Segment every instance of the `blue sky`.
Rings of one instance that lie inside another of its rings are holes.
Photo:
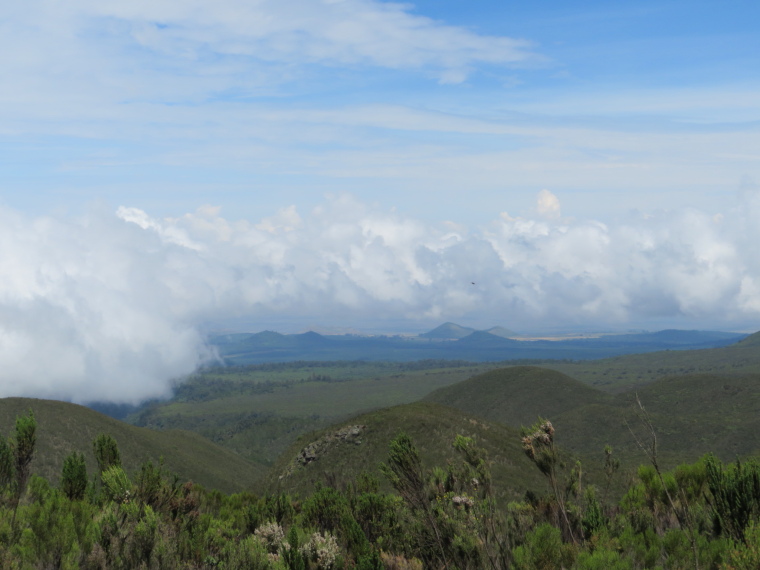
[[[255,218],[286,206],[313,207],[328,193],[349,192],[360,199],[431,221],[446,219],[481,225],[502,211],[527,213],[541,188],[553,191],[571,216],[610,219],[633,208],[647,210],[688,205],[718,211],[746,179],[758,180],[756,153],[746,144],[755,140],[760,113],[757,95],[760,43],[754,26],[760,11],[755,3],[673,2],[421,2],[405,5],[354,0],[273,2],[224,1],[213,7],[191,2],[126,3],[77,1],[61,6],[32,2],[6,11],[2,107],[3,203],[33,214],[74,209],[98,199],[110,206],[138,206],[160,216],[178,215],[206,204],[220,205],[227,214]]]
[[[225,322],[295,332],[319,325],[371,331],[421,331],[448,320],[482,328],[499,325],[520,331],[678,328],[760,329],[760,187],[760,5],[753,2],[566,2],[425,1],[402,4],[364,0],[72,0],[61,3],[33,0],[0,6],[0,369],[44,395],[108,394],[122,399],[168,391],[166,379],[186,373],[207,357],[202,331]],[[55,372],[29,358],[41,349],[54,356]],[[98,378],[117,377],[127,392],[118,396]]]

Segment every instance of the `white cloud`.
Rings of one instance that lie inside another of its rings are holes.
[[[537,211],[539,215],[548,219],[558,219],[561,215],[561,208],[559,200],[556,195],[546,189],[542,189],[539,193],[537,201]]]
[[[480,65],[509,65],[536,59],[527,42],[504,37],[486,36],[410,13],[410,5],[366,0],[332,2],[325,0],[166,0],[146,2],[75,0],[67,2],[32,1],[0,7],[0,104],[12,107],[16,119],[29,120],[30,116],[42,121],[66,116],[99,121],[123,113],[122,106],[139,103],[164,104],[187,104],[281,93],[280,86],[301,77],[307,66],[336,67],[377,67],[428,74],[444,82],[461,82]]]
[[[0,396],[23,395],[88,400],[132,401],[168,393],[171,379],[189,373],[209,354],[198,331],[207,320],[245,316],[249,321],[283,319],[359,326],[388,319],[428,324],[433,319],[464,319],[526,329],[544,325],[591,324],[609,326],[662,318],[685,323],[708,322],[723,328],[760,317],[760,263],[757,259],[759,200],[748,193],[742,206],[725,212],[722,220],[692,209],[636,217],[615,225],[553,217],[536,219],[502,216],[483,229],[468,229],[450,222],[433,225],[363,204],[348,196],[333,197],[309,213],[290,207],[261,220],[232,220],[211,206],[174,218],[158,219],[136,208],[120,208],[115,214],[95,209],[80,219],[30,218],[6,209],[0,213]],[[559,199],[543,194],[552,214]]]

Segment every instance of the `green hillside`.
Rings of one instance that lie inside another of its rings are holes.
[[[374,473],[383,481],[378,469],[380,463],[386,461],[391,440],[403,431],[411,437],[420,452],[425,467],[445,466],[447,462],[459,458],[451,445],[457,434],[474,438],[478,446],[486,449],[492,464],[494,487],[502,500],[520,499],[527,489],[542,490],[545,483],[533,464],[526,457],[521,446],[519,430],[473,417],[451,408],[432,403],[420,402],[385,409],[358,416],[325,429],[302,436],[281,456],[265,480],[265,487],[272,492],[282,489],[291,492],[309,493],[319,481],[338,488],[352,481],[362,472]]]
[[[541,366],[562,372],[582,382],[610,392],[620,392],[644,385],[666,376],[693,374],[736,374],[747,373],[760,374],[760,333],[755,333],[734,344],[724,347],[693,350],[672,350],[626,355],[592,361],[572,362],[544,362]]]
[[[613,402],[613,397],[583,384],[566,375],[556,371],[532,366],[516,366],[487,372],[454,385],[438,389],[427,396],[425,400],[457,408],[467,413],[515,427],[532,424],[538,416],[552,418],[557,415],[585,405]]]
[[[132,424],[165,430],[170,428],[191,430],[250,459],[270,463],[289,447],[299,435],[334,424],[362,412],[416,401],[435,389],[458,382],[492,368],[493,364],[478,365],[429,361],[413,363],[342,362],[274,364],[204,371],[180,386],[172,399],[152,406],[129,419]]]
[[[467,413],[515,427],[532,423],[538,415],[551,419],[557,431],[557,442],[569,450],[586,457],[600,456],[605,445],[610,444],[624,463],[632,465],[643,462],[644,457],[630,430],[642,438],[647,437],[635,412],[636,394],[632,391],[613,396],[586,386],[556,371],[534,367],[514,367],[489,372],[431,393],[426,399],[455,407]],[[663,378],[638,389],[638,396],[656,429],[659,449],[664,465],[672,466],[682,461],[692,461],[710,451],[724,461],[757,453],[760,449],[760,376],[752,374],[691,374]]]
[[[123,463],[128,472],[137,470],[143,462],[149,460],[157,464],[163,456],[166,469],[179,475],[181,479],[194,481],[207,487],[229,492],[251,489],[264,473],[265,468],[216,445],[194,433],[179,430],[157,431],[129,425],[79,405],[56,401],[22,398],[0,398],[0,433],[7,435],[11,433],[16,417],[26,414],[31,408],[36,418],[38,439],[36,457],[32,465],[32,471],[54,482],[59,478],[64,458],[74,450],[84,453],[90,474],[96,473],[96,465],[92,450],[92,440],[101,433],[111,434],[118,443]]]

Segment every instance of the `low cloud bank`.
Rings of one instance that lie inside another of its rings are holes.
[[[558,197],[542,190],[532,217],[512,217],[504,212],[486,227],[471,230],[450,221],[432,225],[392,212],[378,210],[345,196],[333,198],[309,213],[289,207],[268,218],[252,221],[230,219],[212,206],[173,219],[158,219],[137,208],[120,207],[116,212],[93,211],[78,219],[30,218],[10,210],[0,210],[0,396],[19,395],[89,401],[133,402],[170,394],[172,380],[190,372],[212,355],[198,330],[208,320],[235,317],[253,319],[300,318],[304,322],[355,324],[404,319],[425,324],[445,320],[485,321],[518,329],[550,324],[617,324],[662,319],[709,322],[725,328],[760,317],[760,225],[760,197],[746,193],[737,207],[718,216],[691,210],[636,216],[615,225],[562,218]]]

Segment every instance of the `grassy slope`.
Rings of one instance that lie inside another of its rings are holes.
[[[128,472],[134,472],[147,459],[157,464],[162,456],[166,469],[176,473],[184,480],[189,480],[227,492],[250,489],[264,474],[265,468],[216,445],[194,433],[176,430],[160,432],[128,425],[81,406],[57,401],[20,398],[0,398],[0,434],[11,435],[16,416],[26,414],[29,409],[33,410],[38,426],[37,452],[32,471],[54,482],[58,480],[64,458],[73,450],[84,452],[90,474],[96,473],[96,464],[92,451],[92,441],[100,432],[112,435],[118,443],[123,463]]]
[[[228,372],[210,371],[191,380],[189,385],[182,387],[175,398],[152,408],[129,420],[137,425],[158,428],[179,428],[192,430],[251,459],[272,462],[301,434],[324,427],[362,412],[415,401],[437,388],[456,383],[494,367],[488,364],[446,368],[414,369],[420,365],[381,363],[332,363],[322,366],[311,362],[300,365],[279,366],[269,370],[265,367]],[[327,376],[334,381],[311,380],[312,375]]]
[[[477,419],[454,409],[432,403],[419,402],[411,404],[393,407],[362,415],[320,431],[301,436],[280,458],[265,481],[269,491],[281,489],[291,492],[308,492],[319,482],[340,486],[352,481],[362,472],[375,473],[382,482],[387,484],[377,468],[387,459],[390,441],[402,431],[410,435],[419,451],[425,467],[445,466],[448,460],[458,460],[458,455],[451,445],[457,434],[473,437],[479,446],[486,449],[491,460],[495,491],[503,501],[522,497],[526,489],[543,490],[545,483],[535,467],[525,456],[522,450],[518,431],[513,428]],[[294,462],[299,452],[312,442],[343,427],[357,424],[365,426],[359,437],[361,443],[345,442],[334,443],[313,462],[303,466]]]
[[[760,374],[760,333],[756,333],[735,344],[719,348],[692,350],[662,351],[643,354],[635,354],[594,361],[542,363],[541,366],[562,372],[582,382],[610,392],[620,392],[644,385],[667,376],[702,373],[723,374],[751,373]]]
[[[602,457],[603,446],[611,444],[625,464],[633,465],[646,460],[628,427],[643,438],[642,425],[634,412],[635,397],[633,391],[613,396],[589,388],[555,371],[531,367],[516,367],[487,373],[431,394],[427,399],[450,405],[492,421],[500,421],[516,427],[534,421],[538,414],[551,419],[557,430],[557,441],[568,449],[585,457]],[[724,460],[732,460],[738,455],[755,454],[760,448],[760,379],[757,375],[698,374],[664,378],[639,389],[638,394],[657,431],[661,457],[665,465],[672,465],[685,460],[692,460],[708,452],[713,452]]]
[[[477,376],[455,385],[439,389],[426,396],[425,400],[457,408],[465,412],[516,427],[533,424],[539,416],[551,418],[562,412],[589,404],[608,403],[613,402],[613,397],[585,385],[557,371],[531,366],[517,366],[491,371]]]

